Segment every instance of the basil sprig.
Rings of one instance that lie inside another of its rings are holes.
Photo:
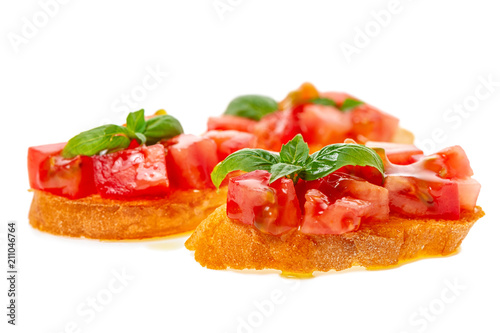
[[[259,120],[265,115],[273,112],[278,110],[278,103],[273,99],[269,97],[260,95],[244,95],[235,98],[230,102],[226,109],[224,113],[226,115],[230,115],[242,117],[251,119],[255,120]]]
[[[382,174],[384,174],[384,166],[380,157],[374,150],[363,145],[353,144],[334,144],[323,147],[321,150],[309,155],[309,147],[304,141],[302,135],[298,134],[293,139],[283,146],[279,154],[261,149],[243,149],[230,155],[216,166],[211,175],[214,185],[218,188],[223,180],[230,172],[239,170],[247,172],[258,170],[264,170],[271,173],[270,183],[282,177],[286,177],[291,179],[295,182],[300,178],[306,180],[315,180],[326,176],[347,165],[357,166],[370,166],[375,168]]]
[[[143,133],[147,139],[147,144],[153,144],[163,139],[168,139],[177,135],[183,133],[183,129],[180,123],[177,119],[172,116],[164,114],[164,115],[156,116],[147,120],[145,123],[145,128]]]
[[[329,98],[325,97],[319,97],[314,99],[313,100],[312,98],[311,103],[316,104],[329,106],[333,106],[340,110],[341,111],[349,111],[356,107],[364,104],[364,102],[356,99],[350,98],[346,98],[344,102],[340,105],[339,105],[333,100]]]
[[[133,139],[137,140],[139,144],[154,144],[163,139],[168,139],[184,132],[179,120],[169,115],[159,115],[146,120],[144,116],[144,109],[128,114],[126,126],[112,125],[103,125],[93,129],[80,133],[69,140],[62,152],[63,158],[72,158],[79,155],[91,156],[98,154],[103,151],[111,152],[127,148]]]
[[[342,111],[349,111],[356,107],[364,104],[364,102],[362,101],[350,98],[347,98],[342,104],[341,108],[339,109]]]

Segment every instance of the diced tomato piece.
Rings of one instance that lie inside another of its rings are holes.
[[[265,116],[259,121],[255,127],[254,132],[258,139],[258,146],[265,149],[276,151],[280,151],[282,145],[291,140],[297,134],[301,132],[298,115],[302,110],[302,105],[293,109],[275,112]]]
[[[255,226],[262,231],[275,235],[279,235],[295,228],[299,227],[301,219],[301,212],[298,199],[295,190],[293,180],[285,178],[281,178],[270,184],[270,187],[274,189],[277,196],[278,215],[274,223],[268,224],[256,223]]]
[[[320,191],[315,189],[311,189],[306,193],[305,214],[300,230],[302,233],[322,235],[329,234],[334,234],[338,235],[348,232],[357,230],[361,223],[362,219],[368,212],[372,203],[364,200],[355,199],[351,197],[344,197],[331,204],[327,196]]]
[[[413,163],[417,161],[423,157],[423,151],[412,144],[403,144],[387,142],[383,142],[369,141],[365,145],[371,148],[380,148],[384,149],[387,157],[391,163],[401,165],[407,165]]]
[[[216,143],[217,147],[217,153],[219,161],[223,160],[229,155],[241,149],[246,148],[255,148],[257,145],[257,137],[253,134],[250,133],[232,130],[227,130],[223,131],[219,130],[213,130],[205,133],[203,136],[212,139]]]
[[[301,214],[293,183],[290,179],[282,178],[269,185],[270,174],[266,171],[258,170],[230,179],[228,188],[227,211],[228,217],[248,225],[252,224],[257,228],[263,232],[275,235],[279,235],[299,226],[301,217]]]
[[[408,216],[418,218],[427,217],[431,218],[458,219],[460,216],[460,211],[459,190],[456,182],[435,177],[432,179],[425,179],[412,176],[388,175],[385,182],[385,186],[389,191],[390,208],[392,212],[396,212]]]
[[[366,104],[361,105],[356,107],[349,112],[353,126],[352,130],[353,138],[359,141],[365,141],[360,138],[365,138],[369,141],[391,141],[396,132],[399,125],[399,119],[393,116],[381,111],[370,105]]]
[[[389,191],[383,187],[372,184],[366,181],[358,180],[349,180],[341,185],[345,186],[345,193],[349,196],[366,201],[371,203],[371,206],[367,210],[364,216],[367,220],[387,220],[389,216]]]
[[[164,147],[160,144],[149,146],[142,146],[132,149],[127,149],[120,151],[103,155],[97,155],[92,157],[94,163],[95,183],[98,191],[101,196],[105,198],[130,198],[144,196],[162,196],[167,193],[169,185],[165,162],[165,154]]]
[[[389,193],[384,187],[375,185],[362,179],[338,172],[336,172],[314,181],[302,181],[297,183],[296,188],[300,204],[305,206],[306,201],[305,194],[312,189],[316,189],[322,192],[328,198],[329,202],[333,203],[346,196],[367,201],[373,204],[365,211],[364,220],[387,220],[389,212]]]
[[[229,218],[236,220],[244,224],[251,225],[256,222],[260,224],[270,224],[275,221],[278,213],[277,208],[277,197],[275,192],[269,185],[270,173],[262,170],[256,170],[230,179],[228,187],[227,206],[227,214]]]
[[[214,130],[234,130],[252,133],[257,121],[250,119],[242,117],[228,115],[224,115],[219,117],[209,117],[207,124],[207,131]]]
[[[464,150],[457,145],[428,156],[422,157],[417,162],[407,165],[396,165],[391,163],[382,152],[378,151],[384,162],[386,176],[385,187],[389,190],[390,204],[391,211],[414,217],[426,217],[450,219],[458,219],[460,215],[460,209],[474,209],[481,185],[471,178],[472,170]]]
[[[463,179],[456,180],[458,187],[460,206],[461,209],[472,210],[476,207],[476,203],[478,198],[481,186],[479,182],[474,179],[470,178],[471,179],[461,180]]]
[[[60,155],[66,143],[61,143],[30,147],[28,150],[28,169],[30,184],[30,188],[46,191],[58,195],[74,199],[87,196],[96,192],[94,184],[94,179],[92,163],[92,158],[85,156],[80,156],[70,159],[65,159]]]
[[[181,134],[171,139],[164,143],[167,150],[167,168],[172,186],[185,189],[195,189],[214,188],[210,175],[213,169],[218,162],[216,143],[211,139],[188,134]]]
[[[335,143],[343,142],[352,127],[350,115],[342,112],[331,106],[308,104],[303,107],[303,111],[298,114],[299,124],[300,128],[305,140],[309,145],[321,148],[324,146]]]
[[[462,147],[458,146],[453,146],[444,149],[434,154],[424,157],[424,166],[428,169],[434,171],[439,177],[447,179],[469,179],[473,174],[473,172],[466,154]]]
[[[320,93],[320,97],[328,98],[332,100],[336,103],[338,107],[341,107],[344,102],[347,98],[355,99],[354,97],[346,93],[340,92],[322,92],[324,93]]]

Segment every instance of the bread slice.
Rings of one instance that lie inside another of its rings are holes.
[[[465,212],[459,220],[411,219],[391,215],[388,221],[384,222],[362,224],[359,230],[339,235],[307,235],[298,231],[279,237],[263,233],[251,226],[231,221],[226,214],[226,208],[224,204],[205,219],[185,243],[186,248],[195,252],[195,258],[202,266],[214,269],[275,269],[290,273],[311,273],[315,271],[343,270],[355,266],[363,266],[369,268],[376,268],[392,266],[415,258],[450,254],[456,251],[472,226],[484,213],[479,206],[472,212]]]
[[[178,190],[171,193],[168,197],[159,199],[121,200],[104,199],[98,195],[94,195],[79,199],[69,199],[43,191],[35,190],[29,214],[30,224],[35,228],[52,234],[76,237],[82,237],[105,240],[137,239],[166,236],[191,231],[216,208],[226,201],[227,187],[222,187],[218,192],[214,189],[196,190]]]

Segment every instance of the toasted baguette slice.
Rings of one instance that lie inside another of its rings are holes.
[[[37,229],[54,234],[76,237],[82,237],[105,240],[137,239],[166,236],[191,231],[216,208],[226,201],[227,187],[222,187],[218,192],[214,189],[177,191],[171,193],[168,197],[159,199],[123,200],[104,199],[97,195],[74,200],[54,195],[44,191],[34,190],[34,195],[29,214],[30,224]]]
[[[458,248],[472,226],[484,213],[480,207],[476,207],[475,211],[464,213],[460,220],[410,219],[390,215],[389,221],[383,222],[362,224],[359,230],[341,235],[306,235],[298,231],[279,237],[263,233],[251,226],[234,222],[227,217],[225,204],[211,214],[197,228],[185,244],[187,249],[195,251],[195,259],[203,266],[213,269],[275,269],[290,273],[311,273],[315,271],[343,270],[355,266],[363,266],[369,268],[376,268],[392,266],[405,261],[421,257],[451,254]]]

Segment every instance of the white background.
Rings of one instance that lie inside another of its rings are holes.
[[[13,328],[6,324],[7,287],[3,272],[0,285],[1,325],[13,332],[61,332],[67,331],[88,332],[233,332],[427,332],[499,332],[498,241],[500,234],[498,207],[498,116],[500,104],[499,9],[494,1],[400,1],[399,9],[382,28],[371,13],[387,9],[391,1],[306,1],[222,0],[232,8],[220,16],[210,1],[71,1],[60,6],[46,22],[39,1],[2,2],[0,9],[0,94],[2,151],[1,174],[1,268],[6,272],[5,222],[17,220],[19,264],[18,326]],[[32,194],[27,192],[26,152],[28,146],[64,141],[76,134],[107,121],[122,123],[125,119],[120,96],[139,90],[149,70],[163,71],[156,85],[134,101],[149,114],[162,107],[182,121],[187,133],[202,133],[207,116],[221,114],[230,99],[240,94],[261,93],[279,99],[305,81],[311,81],[321,89],[347,91],[400,118],[403,126],[411,129],[429,151],[455,144],[462,144],[483,187],[479,201],[487,213],[469,233],[458,255],[446,258],[423,260],[394,269],[381,271],[354,270],[324,274],[308,280],[286,280],[273,271],[261,273],[205,270],[182,245],[186,237],[144,242],[114,243],[56,237],[33,230],[26,219]],[[121,270],[134,278],[109,299],[108,285]],[[474,105],[476,88],[481,85],[480,76],[497,82],[489,95]],[[92,316],[85,302],[96,295],[109,302]],[[466,101],[472,105],[467,115],[447,114],[447,110]],[[341,50],[342,43],[354,44],[356,38],[359,48],[348,61]],[[27,35],[26,21],[34,21],[41,27]],[[432,132],[446,136],[431,147]],[[357,31],[371,28],[368,43]],[[431,317],[422,317],[418,311],[431,306]],[[452,293],[447,284],[458,283],[462,289]],[[269,306],[273,295],[280,295],[279,304]],[[18,46],[11,42],[25,37]]]

